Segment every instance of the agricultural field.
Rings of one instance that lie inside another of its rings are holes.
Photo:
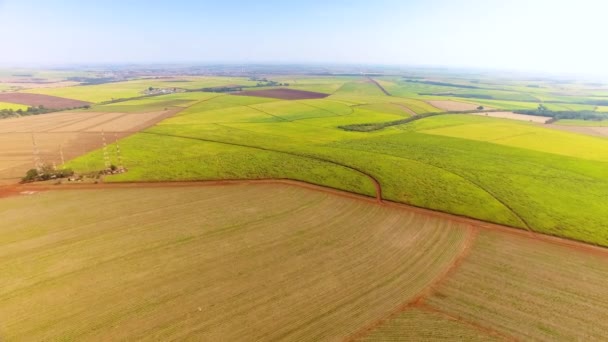
[[[608,190],[607,171],[608,141],[602,138],[559,131],[548,125],[510,119],[461,114],[433,114],[443,111],[424,99],[387,96],[378,85],[366,78],[343,83],[336,92],[323,99],[286,100],[224,94],[209,94],[193,104],[184,102],[182,110],[174,116],[120,142],[123,160],[130,172],[105,178],[105,182],[288,178],[393,201],[536,231],[608,246],[608,236],[604,235],[605,219],[599,213],[608,212],[608,203],[603,196]],[[103,168],[102,150],[72,160],[68,165],[81,172],[91,172]],[[367,132],[348,131],[339,127],[380,122],[397,122],[388,128]],[[96,107],[128,106],[142,99]],[[399,123],[420,114],[436,116]]]
[[[83,85],[59,88],[43,88],[27,90],[30,93],[49,95],[84,101],[95,103],[105,102],[120,99],[125,99],[143,96],[145,90],[150,87],[159,88],[170,88],[187,89],[185,90],[219,87],[229,85],[255,85],[255,82],[245,78],[201,77],[185,77],[181,78],[174,78],[154,79],[156,78],[134,80],[123,82],[114,82],[96,85]]]
[[[88,102],[75,100],[71,99],[45,95],[24,93],[0,93],[0,101],[22,105],[29,107],[36,107],[43,106],[49,109],[64,109],[82,107],[90,104]]]
[[[0,102],[0,110],[15,110],[15,111],[20,109],[23,110],[27,110],[28,106],[26,105],[12,103],[6,102]]]
[[[152,125],[172,115],[182,107],[165,107],[161,106],[151,107],[147,105],[148,111],[137,110],[120,112],[123,108],[115,108],[116,111],[104,111],[88,110],[51,113],[35,116],[27,116],[0,120],[0,144],[2,148],[0,155],[0,183],[11,183],[19,180],[27,170],[34,167],[33,159],[37,156],[41,162],[50,165],[60,165],[65,161],[102,147],[105,139],[108,143],[127,136]],[[134,105],[131,109],[139,108]]]
[[[608,304],[605,299],[605,277],[608,271],[608,252],[578,243],[530,234],[458,217],[399,205],[380,204],[366,198],[290,182],[243,182],[228,183],[134,184],[53,186],[35,185],[15,187],[15,196],[0,199],[0,271],[3,275],[0,292],[0,336],[7,340],[133,340],[145,338],[164,340],[339,340],[355,341],[426,340],[600,339],[607,328]]]

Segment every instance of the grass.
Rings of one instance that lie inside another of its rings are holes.
[[[122,189],[58,191],[1,200],[0,270],[4,278],[0,285],[0,330],[6,340],[138,340],[144,338],[167,340],[239,340],[244,337],[255,340],[334,340],[346,337],[422,291],[452,263],[467,237],[465,225],[359,201],[291,186],[263,185],[236,185],[216,187]]]

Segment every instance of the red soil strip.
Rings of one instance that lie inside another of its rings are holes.
[[[493,329],[476,323],[465,319],[456,315],[451,314],[434,307],[424,304],[420,304],[415,306],[416,308],[420,309],[436,314],[444,316],[449,319],[463,324],[471,327],[481,332],[491,336],[497,337],[504,340],[513,341],[518,341],[516,338],[512,337]]]
[[[424,299],[432,294],[435,288],[437,287],[449,277],[462,263],[468,255],[477,235],[477,230],[472,226],[468,226],[467,235],[461,250],[455,258],[451,265],[433,280],[433,282],[414,297],[402,303],[382,317],[366,325],[352,335],[345,339],[345,341],[355,341],[365,336],[411,307],[423,305]]]
[[[144,188],[209,186],[218,186],[252,184],[270,184],[291,185],[362,201],[372,204],[387,206],[459,223],[470,224],[472,227],[514,235],[544,242],[582,252],[608,258],[608,248],[562,237],[558,237],[497,224],[434,210],[383,200],[380,204],[375,198],[305,182],[287,179],[246,179],[244,180],[221,180],[199,181],[153,182],[133,182],[86,184],[71,184],[53,185],[36,183],[24,184],[16,184],[5,186],[0,186],[0,193],[6,197],[16,195],[23,191],[75,190],[83,189]]]
[[[0,93],[0,102],[7,102],[25,105],[33,107],[37,107],[41,105],[49,109],[62,109],[82,107],[91,103],[89,102],[82,101],[59,97],[39,94],[19,93]]]
[[[293,89],[283,88],[278,88],[276,89],[256,90],[248,91],[244,91],[233,93],[230,95],[245,96],[251,96],[271,98],[287,100],[317,99],[325,98],[329,96],[329,94],[307,91]]]

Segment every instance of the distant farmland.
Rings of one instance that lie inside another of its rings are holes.
[[[91,103],[88,102],[75,100],[53,96],[24,93],[0,93],[0,101],[24,105],[31,107],[37,107],[42,106],[49,109],[62,109],[82,107]]]
[[[133,340],[142,338],[212,340],[380,340],[444,338],[451,339],[601,339],[608,327],[608,321],[596,318],[608,315],[608,303],[605,298],[605,275],[608,271],[608,252],[561,240],[546,239],[459,218],[395,206],[388,206],[338,193],[306,189],[286,184],[242,184],[209,186],[183,185],[103,187],[97,190],[60,190],[0,199],[0,269],[4,277],[0,285],[0,331],[6,340]],[[36,192],[36,185],[22,189]]]

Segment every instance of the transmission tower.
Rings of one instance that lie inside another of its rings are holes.
[[[109,169],[111,166],[110,160],[107,149],[107,145],[104,131],[102,129],[101,133],[103,145],[103,153],[104,163],[105,169]]]
[[[65,162],[64,156],[63,149],[62,145],[60,143],[59,148],[61,161],[61,165],[63,169],[64,168]]]
[[[36,170],[37,170],[39,174],[42,170],[42,163],[40,157],[40,152],[35,139],[34,133],[32,130],[31,134],[33,147],[33,152],[34,166]]]
[[[117,132],[114,132],[115,142],[115,149],[117,160],[118,165],[117,165],[119,169],[123,169],[123,165],[122,160],[120,147],[118,141],[118,137]]]

